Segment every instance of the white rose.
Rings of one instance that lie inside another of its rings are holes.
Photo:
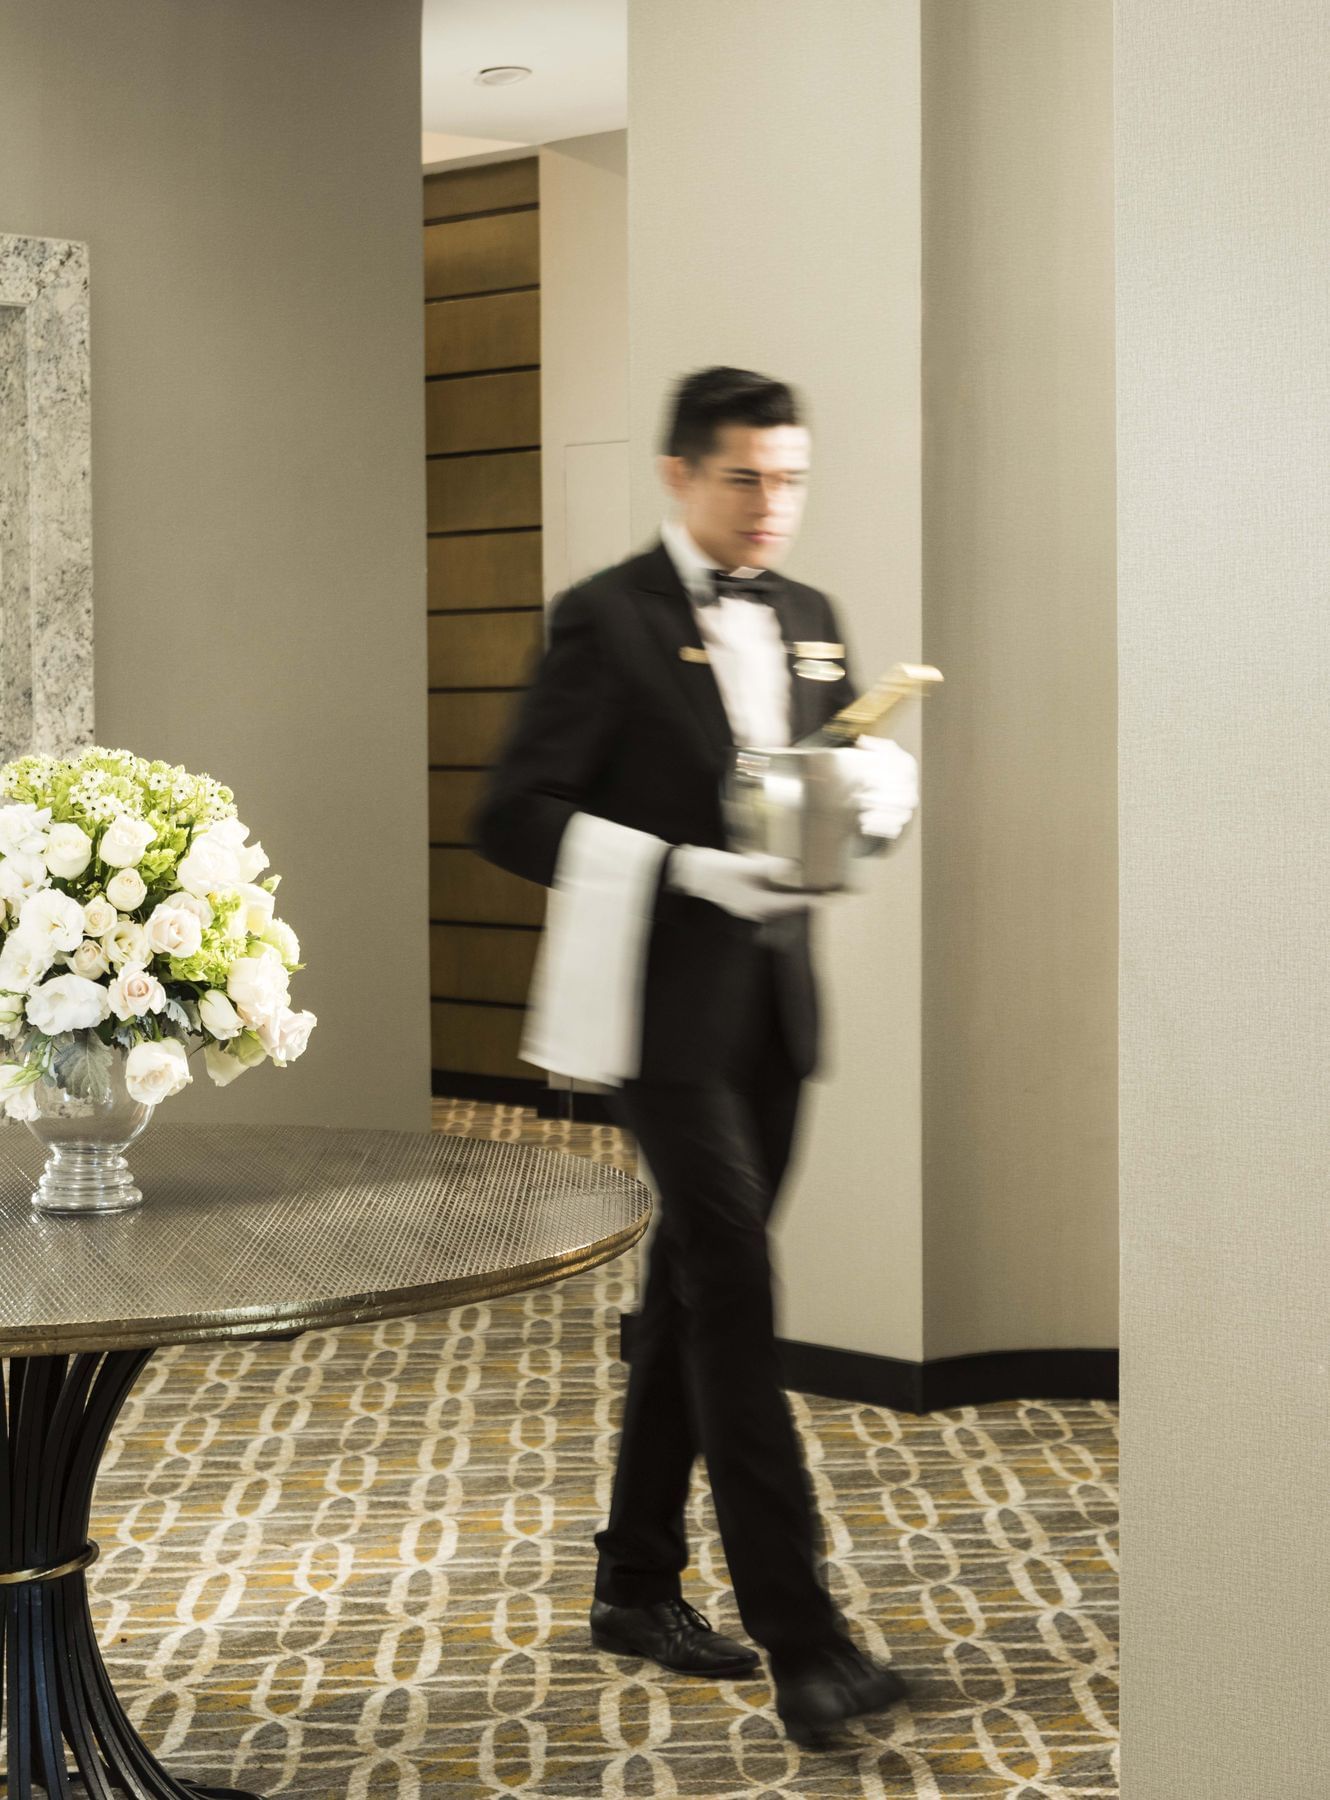
[[[205,1043],[203,1052],[206,1069],[215,1085],[225,1087],[246,1070],[247,1064],[229,1050],[216,1043],[210,1041]]]
[[[132,1099],[140,1104],[153,1106],[181,1091],[192,1079],[185,1049],[177,1040],[165,1039],[160,1041],[147,1041],[136,1044],[129,1050],[125,1067],[126,1088]]]
[[[112,967],[118,968],[128,962],[146,965],[151,959],[152,953],[144,927],[131,919],[122,919],[109,931],[102,936],[101,942]]]
[[[178,867],[177,878],[187,892],[201,896],[234,886],[241,879],[233,851],[204,832],[196,835]]]
[[[282,1066],[297,1059],[306,1048],[310,1034],[317,1021],[315,1015],[308,1011],[296,1012],[284,1009],[273,1018],[258,1025],[257,1031],[261,1043],[276,1065]]]
[[[198,918],[202,927],[206,930],[213,922],[214,910],[205,896],[189,893],[182,889],[169,894],[163,904],[191,912]]]
[[[26,1008],[29,1021],[48,1037],[64,1032],[90,1028],[103,1022],[109,1015],[110,1008],[107,989],[95,982],[73,973],[55,977],[34,989],[29,995]]]
[[[90,937],[101,938],[115,926],[118,920],[118,914],[115,906],[103,896],[97,896],[85,903],[83,910],[85,934]]]
[[[0,992],[0,1039],[10,1040],[18,1036],[22,1028],[24,998],[21,993]]]
[[[202,997],[199,1003],[200,1021],[203,1027],[213,1038],[225,1041],[239,1035],[243,1028],[241,1018],[227,995],[219,990],[209,989]]]
[[[9,856],[17,854],[40,857],[44,851],[51,814],[50,807],[39,809],[30,803],[11,803],[0,807],[0,855]]]
[[[146,922],[147,937],[154,953],[182,959],[194,956],[201,946],[203,928],[200,921],[193,911],[175,907],[163,902],[157,906]]]
[[[138,864],[156,836],[156,828],[149,822],[128,814],[121,814],[114,819],[104,833],[98,846],[98,855],[103,863],[120,868],[130,867]]]
[[[250,845],[245,842],[249,835],[248,828],[235,818],[225,818],[215,822],[208,829],[207,835],[224,845],[236,855],[240,869],[237,880],[251,883],[268,865],[268,859],[264,853],[261,844]]]
[[[249,935],[245,906],[241,895],[242,904],[227,916],[225,927],[225,935],[228,940],[243,942]],[[232,889],[227,891],[227,895],[218,898],[229,897],[236,894],[238,890]]]
[[[269,865],[270,860],[263,850],[261,843],[241,847],[237,852],[237,867],[239,878],[242,882],[249,883],[256,882],[257,878]]]
[[[19,919],[19,931],[25,935],[49,940],[53,951],[73,952],[82,941],[84,933],[83,909],[79,902],[58,890],[47,888],[29,896],[21,908]]]
[[[132,911],[140,905],[145,897],[147,889],[142,877],[135,868],[125,867],[106,885],[106,898],[121,911]]]
[[[273,918],[260,935],[265,943],[276,949],[283,962],[290,968],[300,963],[300,947],[297,935],[285,921]]]
[[[95,980],[109,972],[109,962],[104,947],[95,939],[86,939],[72,955],[71,964],[73,972],[88,979]]]
[[[0,1106],[10,1119],[21,1120],[34,1119],[39,1116],[36,1096],[33,1085],[29,1082],[19,1083],[24,1071],[21,1065],[0,1065]]]
[[[50,940],[16,932],[9,935],[0,954],[0,989],[8,993],[26,993],[42,980],[52,965],[56,948]]]
[[[252,882],[242,882],[233,890],[241,895],[245,903],[241,913],[247,933],[263,938],[267,926],[274,916],[275,897],[265,889]]]
[[[45,864],[52,876],[58,879],[72,879],[83,873],[92,859],[92,839],[75,822],[59,823],[51,828],[44,853]]]
[[[192,892],[211,893],[220,889],[254,882],[259,874],[269,865],[261,844],[247,845],[248,829],[238,820],[229,818],[216,821],[194,837],[179,870],[180,884]]]
[[[110,1007],[122,1021],[161,1011],[166,999],[165,991],[160,981],[138,965],[127,962],[107,990]]]
[[[18,911],[25,900],[48,885],[49,873],[41,856],[12,852],[0,864],[0,897]]]
[[[289,987],[289,976],[279,958],[270,952],[238,958],[231,966],[228,976],[226,991],[245,1023],[253,1028],[271,1019],[286,1006]]]

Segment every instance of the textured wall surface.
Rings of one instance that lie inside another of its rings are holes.
[[[541,297],[542,529],[545,590],[549,599],[571,583],[625,556],[632,547],[628,513],[627,133],[618,131],[559,141],[540,148]]]
[[[924,648],[948,683],[923,714],[927,802],[923,880],[925,1351],[930,1357],[1001,1348],[1114,1346],[1117,1342],[1117,1045],[1112,0],[951,1],[923,8],[923,162]]]
[[[689,369],[722,362],[768,371],[801,388],[811,412],[814,464],[806,522],[787,568],[833,594],[863,683],[896,660],[920,660],[919,206],[919,0],[783,0],[754,30],[754,9],[699,0],[631,0],[629,41],[629,393],[634,539],[648,540],[664,511],[653,464],[667,389]],[[920,988],[920,835],[926,816],[896,852],[866,870],[863,894],[837,897],[819,922],[828,1013],[827,1080],[811,1094],[803,1167],[783,1205],[784,1333],[805,1340],[914,1359],[921,1355]],[[918,711],[902,725],[901,741],[917,752]]]
[[[1330,1657],[1326,1495],[1330,1490],[1329,972],[1326,959],[1330,824],[1330,530],[1325,499],[1330,476],[1330,160],[1324,123],[1330,16],[1318,0],[1278,0],[1257,10],[1238,0],[1117,0],[1117,88],[1120,659],[1122,1240],[1124,1372],[1124,1792],[1134,1800],[1230,1800],[1325,1793],[1330,1756],[1325,1693]]]
[[[34,751],[64,756],[91,741],[93,710],[89,380],[89,271],[86,245],[0,233],[0,762]]]
[[[243,817],[284,877],[279,906],[299,934],[307,966],[292,994],[321,1020],[305,1057],[291,1069],[254,1072],[221,1093],[204,1080],[171,1103],[172,1115],[425,1127],[428,1116],[425,619],[419,127],[419,8],[414,0],[287,0],[275,8],[241,0],[129,0],[110,9],[89,0],[23,0],[0,10],[0,231],[86,242],[91,266],[93,539],[96,568],[96,732],[99,740],[208,771],[234,788]]]

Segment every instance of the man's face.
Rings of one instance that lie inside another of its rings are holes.
[[[713,450],[696,464],[675,456],[661,458],[662,477],[679,505],[681,521],[702,551],[724,570],[742,566],[764,568],[778,565],[797,533],[803,509],[810,459],[810,433],[802,426],[755,427],[729,423],[719,428]]]

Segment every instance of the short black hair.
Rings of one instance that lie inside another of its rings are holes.
[[[681,380],[674,392],[672,407],[662,446],[664,454],[681,457],[695,463],[714,450],[718,428],[733,423],[762,428],[803,424],[801,404],[793,389],[785,383],[755,372],[724,366],[715,366],[694,372]]]

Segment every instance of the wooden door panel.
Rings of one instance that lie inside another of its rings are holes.
[[[534,1081],[540,1080],[540,1070],[518,1058],[517,1050],[522,1028],[523,1009],[435,1002],[431,1004],[432,1065],[436,1069]]]
[[[427,301],[465,294],[473,294],[538,284],[539,275],[539,214],[534,210],[452,220],[425,226],[425,293]]]
[[[538,931],[497,927],[435,924],[431,926],[431,993],[434,998],[498,1002],[521,1005],[526,1002],[540,936]]]
[[[438,301],[425,307],[426,377],[498,369],[510,369],[539,363],[540,347],[539,292],[531,291]]]
[[[472,850],[430,849],[430,904],[432,921],[445,922],[538,925],[543,921],[544,889],[489,864]]]
[[[429,539],[428,548],[428,603],[430,611],[540,605],[543,597],[542,534],[537,530]]]
[[[538,158],[533,157],[457,170],[443,170],[424,177],[424,221],[428,223],[461,215],[536,204],[538,200]]]
[[[465,532],[535,526],[541,521],[541,496],[540,451],[506,451],[491,455],[461,456],[426,463],[428,530]]]
[[[467,845],[471,838],[470,822],[487,780],[487,771],[433,770],[429,774],[429,827],[430,843],[438,845]]]
[[[492,765],[506,736],[513,709],[520,696],[514,693],[463,692],[428,695],[429,736],[429,760],[432,767],[486,768]]]
[[[439,614],[427,619],[429,685],[434,688],[515,688],[528,683],[544,641],[544,613],[540,611],[528,613]]]
[[[540,373],[532,372],[469,375],[426,384],[426,450],[430,456],[537,446],[540,440]]]

